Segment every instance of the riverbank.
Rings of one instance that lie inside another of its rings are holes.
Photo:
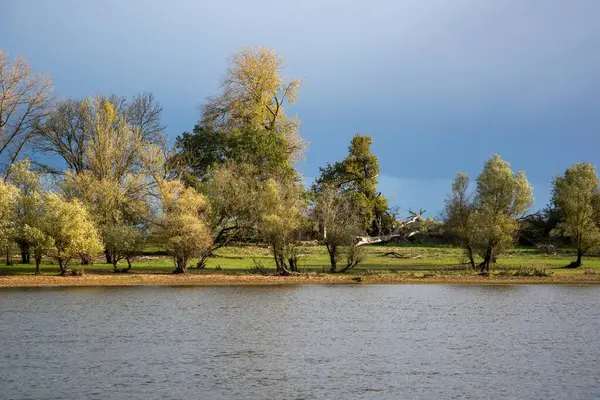
[[[362,275],[340,274],[313,274],[309,273],[295,276],[280,276],[212,274],[192,274],[182,275],[160,274],[126,274],[70,276],[64,277],[52,275],[34,276],[30,275],[8,276],[0,276],[0,287],[8,288],[13,287],[49,287],[90,286],[180,286],[261,285],[333,284],[475,284],[480,285],[513,284],[567,284],[600,285],[600,275],[588,275],[537,277],[531,277],[464,275],[409,276],[388,274]]]

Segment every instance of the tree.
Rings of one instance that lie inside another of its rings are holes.
[[[296,243],[298,230],[302,227],[303,215],[306,204],[303,189],[300,185],[292,182],[279,182],[271,178],[265,185],[260,197],[260,203],[263,208],[259,215],[258,230],[271,248],[278,274],[287,275],[298,270],[298,257]]]
[[[349,147],[349,155],[341,162],[336,162],[320,169],[321,175],[314,186],[317,193],[321,185],[331,185],[348,193],[351,197],[356,209],[360,211],[363,222],[363,228],[373,234],[379,235],[392,229],[392,220],[386,217],[388,209],[387,200],[377,192],[376,186],[378,181],[379,165],[377,157],[371,153],[372,138],[357,133],[353,138]]]
[[[444,216],[446,228],[456,236],[461,246],[464,250],[469,264],[472,268],[476,268],[474,255],[475,239],[475,208],[473,202],[473,197],[469,190],[469,178],[467,174],[462,173],[458,173],[452,184],[452,195],[445,202]]]
[[[25,225],[22,229],[22,237],[26,240],[29,245],[29,249],[33,252],[36,267],[35,270],[35,275],[40,275],[40,265],[43,257],[52,252],[55,245],[54,240],[50,237],[42,230],[45,223],[45,212],[41,210],[39,218],[35,221],[35,225]],[[43,205],[44,209],[45,205]]]
[[[43,191],[38,173],[31,170],[30,160],[26,159],[11,165],[8,172],[8,181],[18,188],[19,192],[17,199],[14,236],[13,237],[14,241],[19,245],[21,252],[22,264],[30,264],[30,245],[29,238],[33,237],[36,241],[40,240],[39,235],[32,233],[30,228],[35,227],[43,209]]]
[[[27,61],[21,57],[16,58],[9,66],[7,54],[0,49],[0,160],[5,160],[8,166],[16,161],[24,146],[31,136],[32,127],[45,118],[49,114],[52,88],[51,79],[40,75],[33,75]]]
[[[203,268],[208,258],[212,256],[216,250],[231,243],[236,240],[249,234],[255,229],[260,217],[261,208],[260,199],[264,184],[257,177],[257,169],[250,165],[232,162],[217,169],[211,179],[200,186],[200,191],[206,196],[210,203],[207,213],[207,222],[212,235],[212,245],[201,256],[198,267]]]
[[[151,93],[144,93],[134,96],[130,103],[125,98],[114,95],[80,100],[69,99],[61,102],[46,120],[37,122],[34,126],[35,149],[42,154],[59,156],[65,163],[71,173],[78,174],[91,168],[88,155],[90,147],[95,148],[108,144],[99,142],[98,137],[104,132],[120,133],[119,140],[123,140],[132,133],[136,136],[136,140],[146,146],[151,144],[161,145],[164,140],[162,133],[164,129],[160,122],[162,107]],[[41,166],[50,172],[62,175],[62,171],[40,162]],[[122,157],[121,164],[131,164],[131,158]],[[131,153],[127,146],[122,149]]]
[[[319,192],[317,196],[314,214],[322,229],[322,239],[328,251],[330,262],[330,272],[338,272],[337,265],[340,255],[340,247],[356,247],[356,237],[360,235],[362,231],[362,221],[359,215],[347,193],[329,186],[325,186]]]
[[[522,170],[515,174],[510,169],[510,164],[502,160],[499,155],[495,154],[485,163],[483,170],[477,179],[477,189],[474,201],[474,206],[476,210],[475,221],[476,245],[479,249],[483,260],[480,266],[482,272],[489,272],[491,263],[506,247],[514,242],[519,227],[518,218],[526,213],[533,203],[532,190]]]
[[[46,195],[45,208],[45,217],[43,232],[54,241],[54,245],[50,254],[58,263],[62,275],[66,275],[68,271],[68,263],[75,257],[93,256],[101,252],[103,248],[99,233],[93,223],[86,209],[79,201],[75,200],[68,201],[56,194],[51,193]]]
[[[124,223],[134,226],[142,224],[149,215],[149,197],[153,189],[153,182],[147,175],[145,169],[146,154],[151,146],[143,140],[140,129],[133,129],[127,122],[124,115],[119,114],[113,102],[99,97],[89,101],[85,108],[86,134],[85,149],[81,156],[82,163],[77,172],[66,172],[63,189],[67,197],[81,199],[93,217],[105,242],[107,231]],[[107,263],[113,263],[110,251],[106,249]]]
[[[132,266],[131,261],[132,263],[133,258],[140,254],[143,249],[145,241],[141,232],[137,229],[128,225],[115,225],[106,230],[105,235],[105,245],[111,256],[111,261],[115,272],[129,272]],[[118,263],[123,260],[127,261],[127,268],[119,271],[117,267]]]
[[[12,238],[14,234],[17,204],[19,192],[15,186],[9,183],[0,180],[0,248],[6,253],[6,265],[11,265],[12,263],[10,257],[10,247],[12,243]]]
[[[299,79],[285,80],[280,74],[285,65],[283,61],[273,49],[258,47],[241,51],[233,56],[230,61],[230,66],[222,83],[223,91],[221,95],[210,98],[207,104],[203,108],[202,124],[212,127],[219,131],[230,133],[240,129],[249,128],[256,131],[264,130],[285,135],[289,138],[289,154],[302,150],[303,145],[298,136],[296,140],[291,140],[297,132],[298,126],[298,120],[294,118],[288,118],[285,113],[285,104],[293,104],[297,99],[297,93],[300,83]]]
[[[554,205],[561,213],[562,219],[556,227],[556,231],[571,239],[577,250],[577,260],[566,267],[574,268],[582,266],[582,256],[594,249],[600,247],[600,229],[598,225],[600,221],[600,191],[599,187],[600,181],[593,165],[579,163],[566,170],[564,175],[555,178],[553,182],[552,201]]]
[[[158,221],[159,235],[174,260],[176,268],[172,273],[186,273],[189,260],[194,257],[198,257],[211,247],[211,236],[206,221],[206,216],[208,204],[204,196],[192,188],[187,188],[179,181],[164,181],[159,184],[162,215]]]
[[[256,48],[239,52],[231,60],[231,65],[222,84],[222,94],[209,98],[202,111],[202,120],[195,126],[192,134],[186,133],[176,139],[177,152],[169,161],[169,165],[186,185],[196,188],[206,195],[211,205],[208,219],[213,235],[213,245],[201,258],[198,266],[202,266],[215,249],[257,229],[260,221],[265,221],[261,212],[271,213],[260,204],[267,182],[274,181],[276,186],[285,187],[296,185],[301,179],[293,164],[302,156],[305,145],[298,134],[299,120],[286,115],[285,108],[296,100],[299,80],[286,80],[281,77],[283,62],[273,49]],[[288,250],[294,247],[289,243]]]

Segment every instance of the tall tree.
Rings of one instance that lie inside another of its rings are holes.
[[[476,238],[483,260],[480,265],[482,272],[489,272],[491,262],[509,245],[514,243],[519,226],[518,218],[524,215],[533,203],[532,189],[527,180],[523,171],[513,173],[508,162],[501,159],[499,155],[495,154],[485,163],[483,170],[477,179],[477,189],[474,201],[476,211]]]
[[[19,156],[32,133],[32,127],[43,119],[49,114],[52,89],[52,83],[50,78],[33,74],[27,61],[21,57],[17,58],[9,65],[8,55],[0,48],[0,161],[7,166],[13,163]]]
[[[322,185],[331,185],[349,193],[357,210],[360,210],[364,228],[372,234],[380,235],[391,229],[392,221],[389,217],[387,200],[377,192],[376,186],[378,182],[379,166],[377,157],[371,153],[372,137],[357,133],[353,138],[349,147],[349,155],[341,162],[336,162],[320,169],[322,173],[315,186],[317,192]]]
[[[68,198],[79,198],[90,212],[105,239],[108,231],[123,224],[133,226],[141,225],[149,215],[149,198],[154,187],[154,182],[146,173],[145,162],[149,147],[154,146],[144,142],[139,129],[133,129],[127,122],[123,114],[119,114],[113,102],[97,97],[86,106],[86,139],[84,152],[81,157],[84,169],[79,172],[66,172],[63,189]],[[106,252],[107,263],[114,263],[108,248]]]
[[[600,182],[595,167],[589,164],[578,163],[566,170],[563,176],[556,177],[553,182],[552,201],[554,205],[561,213],[562,219],[556,227],[556,231],[571,239],[577,250],[577,260],[566,267],[574,268],[582,266],[582,256],[592,250],[600,247],[600,229],[598,225],[600,221],[600,191],[599,186]]]
[[[219,95],[210,98],[202,110],[202,119],[195,127],[193,133],[185,133],[176,140],[176,155],[169,160],[169,164],[187,185],[195,187],[206,195],[211,205],[208,218],[213,234],[213,245],[199,263],[201,267],[215,249],[257,228],[260,221],[265,221],[260,212],[267,212],[260,202],[270,181],[277,187],[293,187],[301,180],[293,164],[302,156],[305,145],[298,133],[299,121],[286,115],[286,106],[296,101],[299,79],[287,80],[282,77],[283,62],[273,49],[255,48],[242,51],[232,57]],[[300,196],[300,191],[286,191],[287,195],[294,193]]]

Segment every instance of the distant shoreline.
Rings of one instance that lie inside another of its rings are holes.
[[[463,284],[486,285],[510,285],[537,284],[600,285],[600,277],[583,275],[564,277],[518,277],[467,275],[456,276],[446,275],[438,275],[430,277],[412,277],[391,275],[313,274],[303,274],[296,276],[233,275],[223,274],[192,274],[182,275],[160,274],[133,274],[99,275],[91,274],[79,277],[72,276],[64,277],[53,275],[22,275],[0,276],[0,288],[54,287],[133,286],[219,286],[260,285],[258,286],[313,284]]]

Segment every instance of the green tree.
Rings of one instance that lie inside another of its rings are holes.
[[[30,243],[28,239],[32,234],[31,230],[25,227],[36,227],[36,221],[40,216],[40,211],[43,207],[43,191],[39,174],[31,169],[31,165],[28,158],[11,165],[8,172],[8,180],[19,189],[19,194],[17,198],[17,203],[15,223],[15,229],[13,239],[18,245],[21,251],[22,264],[30,264]]]
[[[11,184],[0,180],[0,248],[6,253],[6,264],[11,266],[10,249],[15,229],[15,222],[17,213],[17,209],[19,192],[18,188]]]
[[[514,243],[519,227],[518,218],[525,214],[533,203],[532,189],[522,171],[513,174],[509,164],[501,159],[499,155],[495,154],[485,163],[483,170],[477,179],[477,189],[474,200],[474,206],[476,210],[475,221],[476,245],[479,249],[483,260],[480,266],[482,272],[489,272],[491,262],[508,246]]]
[[[317,193],[322,185],[331,185],[346,192],[351,196],[356,209],[360,211],[363,222],[363,226],[369,233],[378,235],[391,230],[393,221],[389,217],[387,200],[377,192],[376,186],[378,182],[379,166],[377,157],[371,153],[372,137],[357,133],[353,138],[349,147],[349,155],[341,162],[336,162],[320,169],[321,175],[314,186]]]
[[[476,268],[474,255],[475,239],[475,215],[476,211],[473,202],[473,197],[469,190],[469,178],[467,174],[463,173],[458,173],[452,184],[452,195],[445,201],[444,218],[446,228],[456,236],[460,245],[464,250],[469,264],[472,268]]]
[[[136,256],[140,254],[146,241],[141,231],[133,226],[120,224],[112,226],[105,231],[105,245],[111,255],[111,261],[115,272],[129,272],[132,266],[132,261]],[[127,267],[119,271],[118,268],[118,263],[123,260],[127,261]]]
[[[595,167],[589,164],[578,163],[566,170],[563,176],[556,177],[553,182],[552,202],[562,215],[562,219],[556,227],[556,231],[571,239],[577,250],[577,260],[567,266],[574,268],[582,266],[582,257],[590,251],[600,247],[600,229],[597,225],[600,221],[600,191],[599,186],[600,182]]]
[[[68,265],[71,260],[76,257],[91,257],[101,252],[103,248],[99,233],[89,215],[86,209],[79,201],[75,200],[68,201],[56,194],[51,193],[46,195],[45,204],[45,217],[42,231],[53,240],[54,245],[50,254],[58,263],[62,275],[66,275],[68,271]]]

